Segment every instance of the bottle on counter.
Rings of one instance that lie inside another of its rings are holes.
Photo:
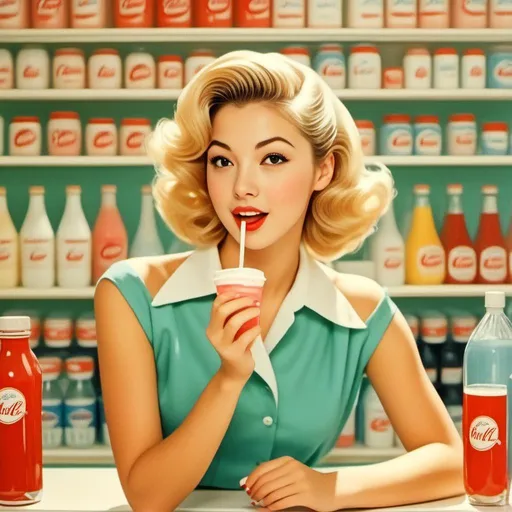
[[[22,286],[29,288],[49,288],[54,286],[55,282],[55,235],[46,211],[45,202],[45,188],[40,186],[34,186],[30,188],[30,200],[28,210],[20,232],[21,262],[21,278]]]
[[[63,216],[57,232],[57,284],[62,287],[69,288],[78,288],[90,286],[91,282],[91,267],[92,241],[91,232],[83,211],[81,201],[81,186],[67,186],[66,191],[66,204]]]
[[[364,397],[364,409],[365,427],[364,442],[366,446],[374,448],[388,448],[394,446],[394,432],[391,423],[383,406],[377,394],[372,385],[368,385]]]
[[[512,324],[504,313],[505,297],[504,292],[488,291],[485,295],[486,313],[470,337],[464,354],[463,369],[463,435],[464,457],[464,484],[470,505],[485,505],[504,506],[508,504],[510,456],[508,452],[509,434],[507,394],[511,384],[512,352]]]
[[[43,465],[42,456],[42,372],[36,357],[30,348],[29,341],[31,329],[30,318],[25,316],[11,317],[1,316],[0,321],[0,492],[0,505],[9,507],[34,504],[41,500],[43,487],[42,476]]]
[[[5,187],[0,187],[0,288],[9,288],[16,287],[19,282],[19,237],[9,212],[7,202],[7,193]]]
[[[163,255],[164,251],[163,246],[159,237],[155,217],[153,203],[152,191],[151,186],[143,186],[141,190],[141,213],[138,227],[129,252],[130,257],[150,256]]]

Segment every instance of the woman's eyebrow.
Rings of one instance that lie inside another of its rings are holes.
[[[292,143],[282,137],[277,136],[262,141],[256,144],[255,149],[259,149],[276,141],[281,141],[293,147],[294,147]],[[213,139],[209,145],[206,151],[207,151],[213,146],[218,146],[231,152],[230,146],[220,141]]]

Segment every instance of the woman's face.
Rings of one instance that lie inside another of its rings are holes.
[[[308,205],[312,192],[324,188],[327,183],[322,185],[319,170],[314,166],[312,146],[292,124],[279,115],[276,109],[261,103],[251,103],[241,107],[227,105],[218,110],[213,120],[212,139],[207,152],[207,185],[213,206],[220,220],[234,239],[240,242],[240,229],[242,218],[247,220],[246,247],[255,250],[262,249],[273,244],[291,231],[301,232]],[[240,208],[246,211],[258,215],[244,216]]]

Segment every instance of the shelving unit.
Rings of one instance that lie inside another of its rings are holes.
[[[92,448],[84,449],[77,449],[65,447],[61,447],[54,449],[45,450],[43,454],[43,464],[94,465],[114,465],[113,455],[110,447],[102,445],[97,445]],[[323,464],[371,463],[380,462],[394,458],[404,453],[404,449],[399,447],[385,448],[370,448],[358,444],[351,447],[343,448],[334,448],[322,461]]]
[[[77,167],[124,167],[151,166],[152,162],[149,158],[142,156],[116,156],[110,157],[94,156],[60,157],[42,156],[28,157],[6,156],[0,156],[0,168],[5,167],[66,167],[70,166]],[[439,167],[479,167],[512,167],[512,155],[506,156],[401,156],[376,155],[365,158],[365,163],[380,162],[386,165],[398,167],[422,167],[426,166]]]
[[[424,298],[483,297],[486,290],[502,291],[508,296],[512,296],[512,284],[504,285],[451,285],[421,286],[407,285],[395,287],[391,287],[387,289],[390,296],[396,298]],[[87,287],[79,289],[69,289],[56,287],[48,289],[30,289],[21,288],[4,289],[0,289],[0,300],[24,300],[28,299],[43,300],[67,300],[80,299],[85,300],[94,298],[94,287]]]
[[[181,89],[156,89],[76,89],[72,90],[58,89],[45,89],[35,90],[13,89],[0,91],[0,101],[28,101],[41,100],[64,101],[166,101],[178,99]],[[339,89],[333,91],[340,100],[354,100],[377,101],[389,100],[398,101],[496,101],[512,99],[512,89],[482,89],[478,90],[462,89],[445,90],[439,89],[413,90],[401,89],[399,96],[394,89]]]
[[[255,42],[359,42],[363,41],[378,42],[462,42],[501,43],[512,42],[512,31],[505,29],[482,29],[478,30],[466,29],[353,29],[346,28],[336,29],[315,29],[311,28],[291,29],[277,29],[271,28],[257,29],[235,28],[220,29],[196,28],[167,29],[163,28],[139,29],[117,29],[72,29],[40,30],[36,29],[20,30],[5,30],[0,33],[0,43],[85,43],[108,42],[114,43],[161,42]]]

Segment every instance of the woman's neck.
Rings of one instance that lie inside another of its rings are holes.
[[[298,270],[300,255],[300,238],[296,240],[288,240],[289,237],[285,236],[277,242],[272,245],[260,250],[245,250],[244,262],[244,266],[258,269],[264,272],[266,279],[264,290],[264,295],[271,297],[280,296],[284,298],[292,287]],[[219,255],[222,268],[232,268],[238,266],[239,258],[239,243],[228,234],[224,240],[219,246]]]

